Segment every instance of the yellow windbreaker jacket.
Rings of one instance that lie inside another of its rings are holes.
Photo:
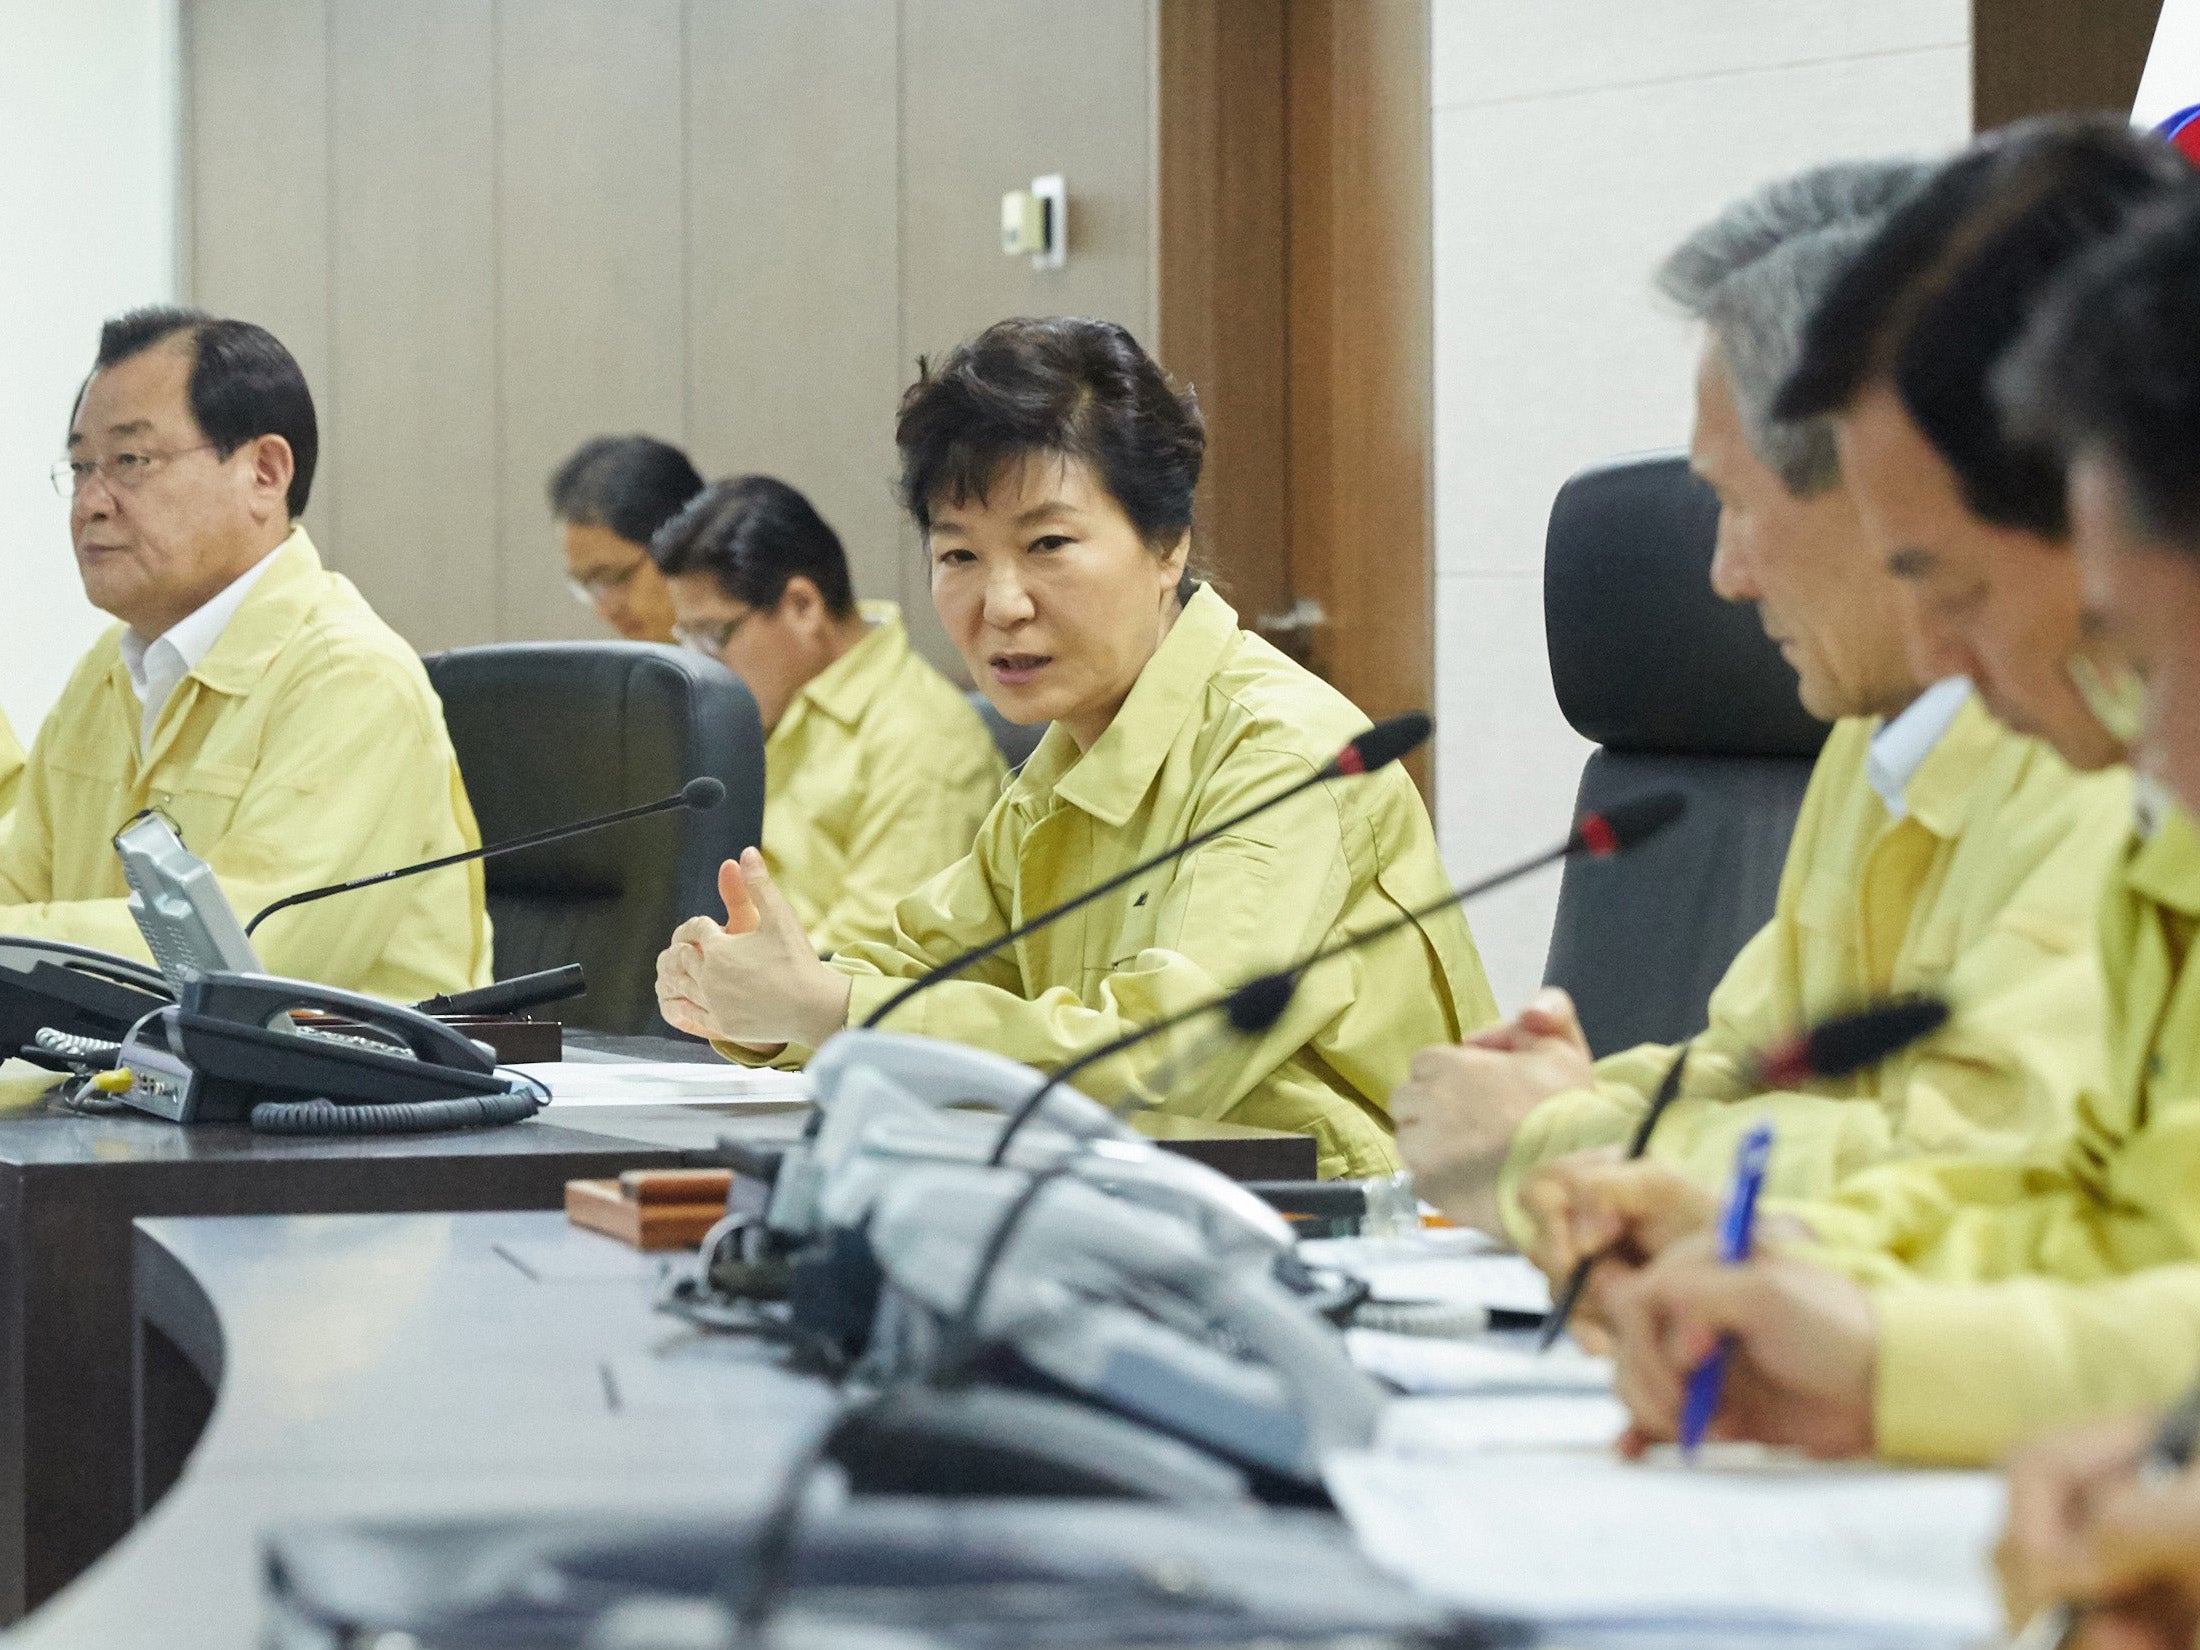
[[[2080,1099],[2103,1089],[2104,1010],[2093,937],[2100,887],[2130,827],[2128,775],[2078,776],[2043,745],[2000,728],[1974,697],[1965,703],[1905,787],[1906,817],[1894,820],[1867,778],[1866,759],[1876,720],[1837,723],[1812,773],[1770,921],[1739,954],[1709,1002],[1708,1028],[1693,1040],[1683,1094],[1659,1125],[1652,1150],[1711,1185],[1724,1182],[1740,1135],[1760,1119],[1777,1124],[1771,1187],[1780,1196],[1823,1196],[1850,1172],[1896,1157],[1954,1151],[2014,1153],[2061,1135]],[[1812,1020],[1874,995],[1924,990],[1946,993],[1956,1014],[1944,1033],[1872,1070],[1804,1093],[1747,1094],[1742,1067],[1748,1055]],[[1512,1192],[1531,1169],[1568,1152],[1622,1141],[1632,1134],[1674,1050],[1646,1045],[1599,1061],[1596,1089],[1556,1095],[1529,1116],[1516,1138],[1504,1178],[1508,1218],[1518,1221]]]
[[[2097,1416],[2167,1404],[2200,1372],[2200,969],[2188,965],[2200,909],[2200,838],[2186,814],[2171,809],[2153,835],[2135,840],[2108,888],[2101,915],[2101,950],[2109,997],[2109,1091],[2080,1103],[2074,1133],[2063,1146],[2018,1160],[1962,1158],[1888,1165],[1854,1178],[1832,1201],[1793,1209],[1821,1239],[1816,1255],[1872,1285],[1879,1341],[1875,1402],[1877,1450],[1890,1458],[1987,1463],[2040,1431]]]
[[[19,786],[24,762],[24,753],[4,713],[0,713],[0,835],[4,835]]]
[[[962,695],[911,647],[896,605],[864,603],[869,634],[801,690],[766,741],[766,796],[762,848],[768,868],[821,953],[892,937],[895,902],[968,853],[985,816],[999,797],[1005,769],[989,731]]]
[[[1111,725],[1087,753],[1056,725],[986,819],[971,854],[899,903],[893,943],[856,946],[831,960],[853,978],[849,1022],[858,1023],[910,978],[1310,775],[1369,721],[1334,690],[1237,625],[1236,613],[1209,588],[1194,594]],[[1407,772],[1397,767],[1315,788],[908,1003],[886,1026],[977,1045],[1045,1069],[1269,969],[1304,951],[1441,897],[1447,886],[1429,818]],[[1156,1105],[1172,1112],[1313,1134],[1324,1175],[1386,1173],[1396,1166],[1386,1102],[1416,1049],[1490,1024],[1496,1011],[1464,917],[1452,910],[1309,973],[1277,1026],[1252,1044],[1210,1045]],[[1079,1085],[1104,1101],[1121,1098],[1169,1056],[1205,1045],[1215,1028],[1198,1024],[1089,1071]]]
[[[436,697],[416,656],[342,577],[326,572],[302,527],[281,546],[211,650],[166,701],[148,751],[140,758],[140,708],[119,651],[117,626],[81,661],[31,749],[11,826],[0,840],[0,932],[53,938],[143,958],[147,952],[125,905],[127,890],[110,838],[136,812],[156,807],[174,820],[187,847],[210,864],[242,920],[283,895],[479,845],[478,833]],[[272,916],[253,941],[268,971],[405,1001],[489,983],[492,951],[478,862],[319,902]]]

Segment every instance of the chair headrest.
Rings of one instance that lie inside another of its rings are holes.
[[[1710,587],[1710,569],[1718,518],[1717,499],[1677,452],[1628,456],[1579,472],[1560,489],[1550,514],[1544,576],[1545,620],[1553,683],[1561,709],[1574,729],[1606,749],[1696,755],[1815,757],[1828,729],[1800,706],[1796,677],[1748,607],[1721,601]]]
[[[484,843],[508,839],[669,796],[699,772],[737,780],[726,749],[760,747],[752,699],[731,671],[680,648],[623,642],[490,644],[431,655],[424,662],[446,715]],[[671,878],[671,860],[687,836],[683,821],[708,818],[675,811],[488,861],[488,890],[499,895],[553,894],[560,899],[620,898],[639,876]],[[739,810],[732,797],[712,815]]]

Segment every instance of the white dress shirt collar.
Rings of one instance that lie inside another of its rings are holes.
[[[1922,764],[1946,733],[1973,689],[1967,678],[1951,676],[1928,687],[1903,711],[1886,721],[1873,735],[1866,761],[1867,778],[1894,819],[1907,815],[1906,789]]]
[[[281,547],[277,547],[200,607],[150,642],[128,627],[119,638],[119,649],[132,687],[141,705],[140,754],[148,753],[162,710],[177,686],[207,657]]]

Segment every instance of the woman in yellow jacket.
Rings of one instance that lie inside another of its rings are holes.
[[[924,537],[936,608],[983,692],[1011,720],[1053,726],[987,819],[969,856],[899,902],[891,941],[852,947],[820,964],[755,854],[740,867],[750,901],[723,929],[703,919],[684,924],[659,962],[659,1000],[670,1023],[714,1039],[733,1057],[791,1062],[883,1004],[904,982],[1314,772],[1368,722],[1346,699],[1239,626],[1227,603],[1187,574],[1193,498],[1205,441],[1196,407],[1119,326],[1054,318],[1002,322],[954,351],[905,395],[898,426],[904,500]],[[911,1001],[889,1025],[982,1046],[1046,1070],[1310,949],[1442,896],[1446,881],[1426,812],[1407,774],[1395,767],[1307,792]],[[1080,1085],[1110,1101],[1135,1093],[1170,1111],[1311,1133],[1324,1174],[1389,1172],[1396,1164],[1384,1102],[1417,1047],[1455,1039],[1496,1017],[1465,919],[1450,911],[1310,973],[1284,1016],[1268,1034],[1194,1064],[1165,1095],[1143,1095],[1139,1082],[1200,1037],[1164,1038],[1086,1073]]]

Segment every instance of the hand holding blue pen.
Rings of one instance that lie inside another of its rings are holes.
[[[1756,1209],[1774,1141],[1771,1125],[1760,1123],[1746,1134],[1737,1148],[1733,1180],[1720,1224],[1720,1252],[1722,1264],[1738,1265],[1750,1258]],[[1732,1337],[1723,1337],[1711,1354],[1691,1373],[1686,1389],[1679,1429],[1679,1447],[1684,1457],[1692,1457],[1706,1433],[1720,1403]]]

